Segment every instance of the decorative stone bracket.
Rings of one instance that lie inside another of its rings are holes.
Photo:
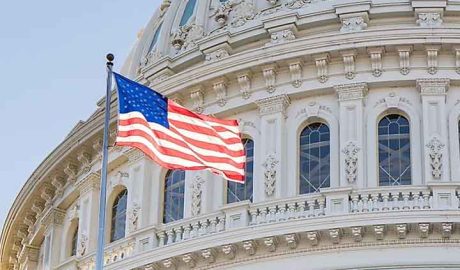
[[[356,142],[351,141],[347,143],[347,144],[342,151],[345,155],[345,170],[347,181],[351,184],[355,182],[357,178],[358,164],[358,153],[361,149],[357,146]]]

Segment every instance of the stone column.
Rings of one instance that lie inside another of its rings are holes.
[[[158,181],[154,178],[155,163],[153,162],[141,152],[136,149],[131,149],[124,154],[128,157],[128,167],[129,181],[127,181],[128,189],[127,216],[127,233],[128,235],[142,228],[146,227],[151,224],[149,221],[153,206],[152,201],[158,195],[151,192],[153,183]]]
[[[368,91],[367,83],[355,83],[335,86],[339,101],[340,145],[340,186],[344,187],[349,186],[354,186],[360,188],[365,187],[364,178],[365,173],[364,144],[365,125],[364,124],[364,99]]]
[[[63,223],[65,216],[65,212],[56,208],[54,208],[49,210],[46,214],[43,219],[43,224],[45,228],[45,244],[44,249],[45,255],[44,270],[55,269],[60,263],[60,259],[61,249],[66,249],[62,245],[62,237],[67,238],[68,236],[63,234]]]
[[[78,242],[77,257],[83,256],[91,252],[96,250],[97,240],[97,236],[99,208],[100,179],[100,174],[91,172],[77,184],[77,188],[80,192],[80,210],[79,229]]]
[[[420,91],[422,100],[423,131],[422,135],[423,141],[423,150],[424,177],[425,183],[436,181],[450,181],[450,171],[448,157],[448,134],[447,129],[448,123],[446,113],[446,94],[448,90],[450,81],[444,78],[438,78],[434,79],[417,79],[417,89]]]
[[[286,109],[290,103],[290,99],[286,94],[270,97],[256,101],[259,108],[259,112],[261,124],[261,132],[260,141],[261,149],[257,152],[261,154],[260,163],[254,165],[254,173],[261,172],[254,176],[254,202],[258,202],[266,200],[280,198],[286,195],[287,191],[287,181],[297,181],[294,179],[287,179],[286,166],[287,159],[286,158]],[[255,169],[260,165],[262,170]]]

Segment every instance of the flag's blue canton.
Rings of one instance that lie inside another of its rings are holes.
[[[154,122],[169,128],[169,124],[167,118],[167,113],[168,103],[167,98],[143,85],[132,81],[118,74],[114,73],[118,88],[119,108],[120,113],[128,113],[136,111],[142,113],[148,122]]]

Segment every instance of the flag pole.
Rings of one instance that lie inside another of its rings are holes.
[[[110,115],[111,92],[112,88],[112,71],[114,55],[110,53],[106,55],[107,63],[106,62],[107,69],[107,87],[106,91],[105,112],[104,130],[103,137],[103,152],[102,161],[101,178],[100,189],[99,212],[98,238],[96,254],[96,270],[103,270],[104,258],[105,233],[106,209],[106,198],[107,176],[108,150],[109,129]]]

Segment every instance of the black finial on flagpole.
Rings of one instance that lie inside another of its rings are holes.
[[[107,63],[108,67],[109,65],[112,66],[113,66],[114,55],[111,53],[110,53],[106,55],[106,58],[108,62]]]

